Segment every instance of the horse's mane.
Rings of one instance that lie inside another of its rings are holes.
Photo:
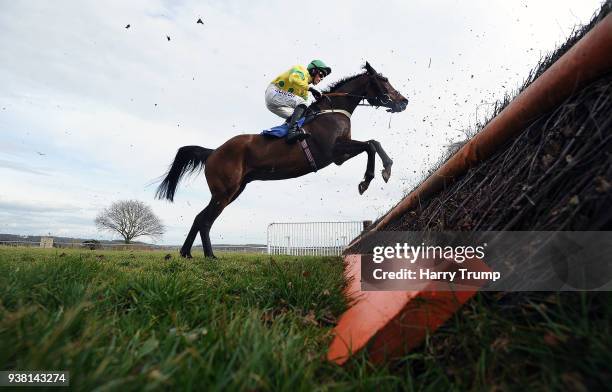
[[[364,73],[361,73],[353,75],[341,79],[328,86],[328,87],[320,92],[324,93],[327,93],[332,92],[343,86],[345,84],[363,75],[364,75]]]
[[[362,76],[366,74],[366,73],[361,73],[345,77],[333,83],[324,89],[320,90],[322,94],[326,94],[335,91],[347,83]],[[319,105],[319,101],[315,101],[310,104],[309,108],[313,111],[316,112],[320,111]]]
[[[327,93],[332,92],[343,86],[345,84],[361,76],[365,75],[368,71],[343,78],[338,81],[335,82],[328,87],[324,90],[320,91],[323,93]],[[366,69],[366,65],[364,64],[361,68],[365,70]]]
[[[320,92],[324,93],[328,93],[333,92],[341,87],[345,84],[359,77],[367,74],[367,62],[361,68],[365,70],[366,70],[366,72],[364,72],[346,77],[339,80],[335,82]]]

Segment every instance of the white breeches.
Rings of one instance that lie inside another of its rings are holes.
[[[285,119],[290,117],[293,112],[295,107],[301,104],[306,104],[306,100],[298,96],[280,89],[273,84],[270,84],[266,90],[265,95],[265,102],[268,109],[275,114]]]

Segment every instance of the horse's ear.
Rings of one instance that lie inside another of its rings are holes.
[[[378,74],[377,73],[369,63],[369,62],[366,61],[365,68],[369,74],[374,75]]]

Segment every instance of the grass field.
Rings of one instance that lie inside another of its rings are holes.
[[[386,367],[372,367],[362,354],[343,368],[323,361],[332,327],[347,305],[342,294],[342,264],[339,258],[220,254],[218,261],[182,260],[175,256],[165,259],[166,253],[13,248],[0,247],[0,369],[70,370],[72,387],[79,390],[139,390],[143,389],[308,391],[315,390],[516,390],[580,390],[607,388],[611,385],[610,365],[612,361],[610,332],[612,309],[611,293],[518,295],[487,294],[477,296],[419,349]]]

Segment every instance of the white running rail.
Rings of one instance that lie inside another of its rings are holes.
[[[268,254],[303,255],[326,256],[339,256],[352,239],[359,235],[364,230],[364,222],[360,221],[349,221],[347,222],[313,222],[291,223],[269,223],[267,231],[267,246]]]

